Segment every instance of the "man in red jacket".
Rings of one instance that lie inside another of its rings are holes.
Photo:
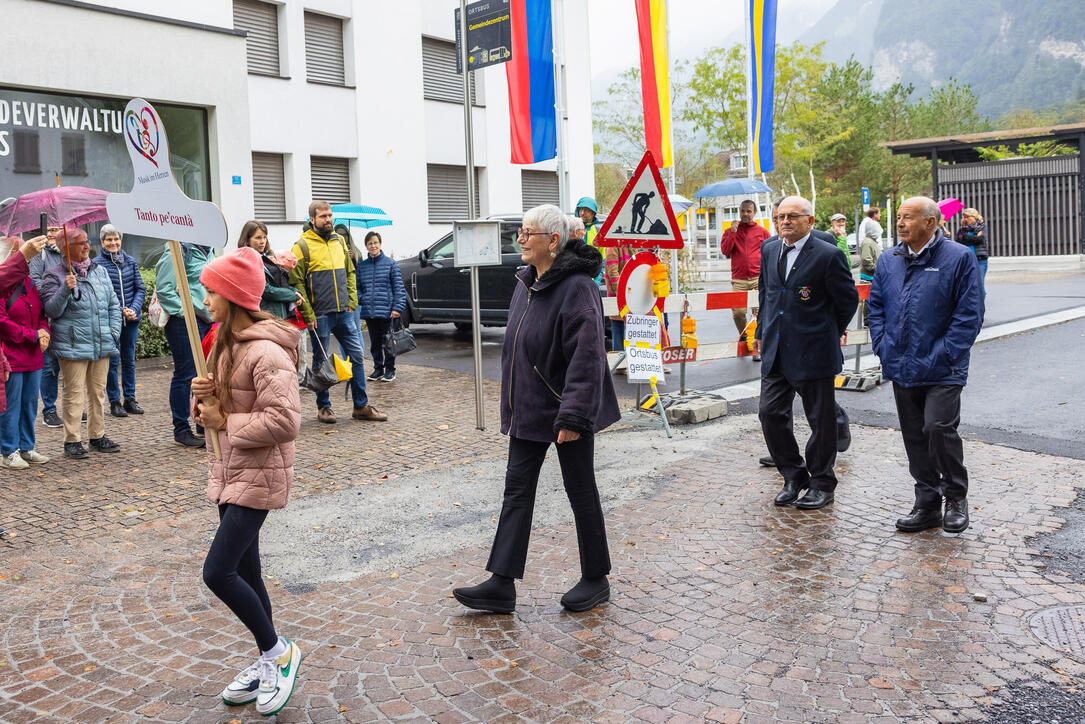
[[[752,200],[744,200],[739,206],[740,222],[731,222],[731,226],[721,237],[721,252],[731,259],[732,289],[736,291],[757,291],[760,268],[761,245],[770,235],[766,229],[755,221],[756,205]],[[735,324],[739,333],[743,333],[747,324],[746,308],[736,308],[732,310]],[[753,314],[757,316],[758,308],[753,307]]]

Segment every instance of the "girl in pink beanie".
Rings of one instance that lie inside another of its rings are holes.
[[[210,374],[191,380],[195,415],[211,434],[219,435],[222,460],[210,459],[208,498],[219,507],[220,524],[202,569],[204,581],[252,633],[260,653],[255,662],[240,672],[220,694],[229,705],[243,705],[255,701],[258,712],[268,717],[284,707],[292,692],[302,654],[295,643],[278,635],[273,624],[270,600],[262,579],[258,548],[259,532],[269,510],[286,507],[292,480],[296,439],[300,426],[300,400],[295,368],[299,331],[259,307],[265,281],[262,259],[257,251],[245,246],[205,265],[200,278],[208,293],[204,303],[219,328],[208,359]]]

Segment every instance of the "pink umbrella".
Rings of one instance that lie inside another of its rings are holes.
[[[955,215],[965,208],[964,204],[954,197],[949,197],[937,203],[938,207],[943,215],[943,217],[947,220]]]
[[[107,219],[106,202],[107,192],[80,186],[61,186],[25,194],[0,209],[0,227],[7,236],[39,229],[41,213],[47,214],[49,225],[58,226],[65,224],[78,225]]]

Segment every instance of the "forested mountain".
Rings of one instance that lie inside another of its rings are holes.
[[[995,119],[1014,109],[1039,108],[1076,101],[1085,97],[1085,0],[914,0],[891,2],[880,0],[841,0],[800,39],[808,43],[825,41],[824,56],[839,63],[851,55],[874,70],[874,87],[885,88],[898,80],[914,84],[919,92],[943,85],[952,77],[970,85],[978,97],[978,111]]]

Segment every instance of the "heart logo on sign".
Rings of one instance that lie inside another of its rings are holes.
[[[155,158],[159,149],[161,135],[155,113],[148,107],[144,107],[138,114],[132,110],[127,111],[125,122],[126,135],[132,147],[153,164],[158,169],[158,164]]]

